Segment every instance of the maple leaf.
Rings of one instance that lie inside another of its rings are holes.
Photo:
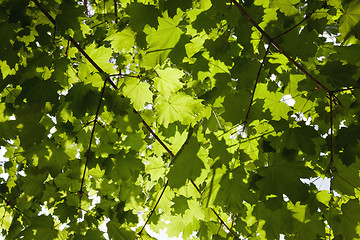
[[[125,85],[123,89],[123,93],[125,96],[130,98],[132,103],[133,103],[135,109],[138,110],[144,109],[145,105],[145,103],[152,103],[152,99],[153,95],[149,88],[150,86],[149,84],[145,82],[141,82],[140,83],[138,79],[130,79],[125,82]]]
[[[180,81],[184,74],[183,72],[177,69],[169,68],[167,68],[163,70],[159,69],[157,72],[159,76],[155,78],[154,79],[154,85],[157,90],[164,96],[164,98],[168,99],[172,93],[177,91],[182,88],[183,84]]]
[[[201,159],[197,156],[200,146],[195,137],[191,137],[188,143],[186,143],[183,149],[174,162],[173,166],[167,176],[169,180],[169,186],[176,188],[179,188],[184,185],[187,179],[194,179],[199,176],[204,165]]]
[[[179,121],[184,124],[194,123],[197,119],[197,115],[201,112],[203,108],[202,103],[201,105],[202,100],[192,98],[192,97],[183,93],[179,92],[171,95],[168,99],[163,98],[165,97],[159,96],[155,101],[155,107],[157,111],[158,115],[158,122],[166,126],[170,123],[177,121]]]
[[[153,237],[148,234],[161,233],[166,227],[168,236],[205,239],[299,239],[359,239],[360,137],[360,68],[360,34],[359,1],[327,0],[325,5],[318,1],[296,0],[241,1],[205,0],[196,1],[188,0],[145,1],[3,0],[0,5],[0,196],[1,236],[5,239],[105,239],[104,228],[109,239],[165,239],[162,235]],[[330,182],[330,191],[320,189],[318,177]]]
[[[294,202],[307,200],[309,193],[309,187],[305,184],[301,182],[300,178],[309,178],[314,176],[314,172],[310,169],[306,167],[300,162],[290,162],[283,160],[280,158],[275,160],[272,166],[258,169],[258,173],[262,178],[257,182],[257,186],[262,190],[262,195],[273,194],[280,196],[284,194],[292,201]]]

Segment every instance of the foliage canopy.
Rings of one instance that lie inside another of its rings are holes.
[[[278,239],[281,233],[286,239],[360,239],[360,175],[360,101],[360,1],[338,0],[200,0],[77,1],[71,0],[1,0],[0,5],[0,67],[1,71],[0,94],[0,143],[6,150],[1,167],[1,199],[0,212],[2,235],[9,239],[105,239],[99,226],[105,223],[109,239],[153,239],[144,229],[145,224],[156,232],[166,227],[169,236],[203,239]],[[319,190],[313,181],[319,178],[330,178],[330,190]]]

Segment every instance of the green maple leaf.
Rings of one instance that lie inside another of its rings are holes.
[[[349,201],[341,206],[341,212],[343,213],[334,217],[333,225],[334,233],[335,237],[338,237],[338,239],[358,239],[360,236],[359,232],[356,230],[359,228],[360,222],[358,217],[360,213],[360,207],[358,199],[350,199]]]
[[[61,33],[65,33],[68,29],[72,29],[75,32],[81,32],[80,25],[78,20],[82,15],[83,17],[85,9],[74,1],[68,0],[63,0],[60,5],[61,13],[56,16],[56,22],[57,28]]]
[[[56,178],[56,174],[60,173],[63,168],[67,163],[69,159],[69,156],[61,149],[57,149],[54,147],[52,147],[51,152],[51,154],[47,163],[48,167],[50,167],[50,172],[54,178],[55,176]]]
[[[126,28],[120,32],[116,32],[112,34],[109,34],[107,38],[105,39],[111,41],[111,45],[113,49],[117,52],[125,51],[129,51],[135,44],[135,38],[136,34],[129,28]]]
[[[54,224],[53,220],[51,216],[47,216],[44,215],[40,216],[32,217],[30,226],[23,231],[22,233],[26,240],[27,239],[56,239],[58,231],[54,228]]]
[[[109,61],[112,56],[112,50],[103,46],[97,47],[97,45],[94,41],[93,43],[89,45],[85,48],[85,52],[102,68],[102,70],[109,74],[114,73],[115,73],[114,65],[111,63]],[[84,61],[88,64],[87,65],[91,71],[98,71],[91,65],[93,64],[89,64],[87,60]]]
[[[175,213],[181,213],[179,214],[183,215],[187,209],[189,209],[188,200],[190,198],[185,197],[181,195],[180,196],[173,198],[174,205],[171,207],[173,208]]]
[[[355,65],[349,64],[344,64],[339,61],[330,61],[324,65],[320,68],[320,72],[324,75],[327,76],[327,79],[334,88],[338,89],[344,87],[350,87],[356,85],[356,82],[352,75],[356,74],[357,68]]]
[[[156,181],[160,178],[164,176],[165,172],[165,164],[162,158],[149,158],[149,164],[145,166],[145,171],[151,175],[151,179],[154,181]]]
[[[219,141],[217,137],[213,135],[209,137],[211,138],[212,147],[209,151],[209,156],[211,159],[210,165],[213,168],[221,167],[223,163],[226,167],[229,162],[230,162],[232,158],[232,154],[229,153],[227,149],[227,146],[224,140]]]
[[[263,227],[262,227],[264,231],[265,229],[266,234],[266,238],[265,239],[273,240],[278,239],[280,239],[280,234],[293,231],[293,228],[294,220],[291,214],[290,210],[283,206],[281,207],[283,208],[275,209],[270,209],[263,206],[265,205],[261,204],[255,209],[255,213],[254,215],[259,219],[264,219],[265,223]]]
[[[229,121],[229,122],[233,123],[233,125],[237,124],[245,120],[245,118],[249,105],[250,101],[249,100],[250,95],[249,92],[242,91],[234,94],[230,93],[225,96],[225,99],[222,105],[223,105],[225,111],[222,115],[225,121]]]
[[[298,12],[297,8],[294,5],[300,1],[301,0],[272,0],[270,6],[274,8],[279,8],[281,12],[282,12],[287,16],[289,16],[297,14]]]
[[[300,178],[308,178],[314,176],[314,173],[311,169],[304,166],[303,163],[294,161],[290,162],[284,160],[280,158],[274,160],[272,165],[268,167],[261,168],[257,171],[263,178],[257,182],[257,186],[261,189],[262,195],[273,194],[280,196],[284,194],[292,201],[294,202],[307,200],[309,196],[309,186],[301,182]],[[274,155],[274,159],[277,156],[279,155]]]
[[[47,174],[41,174],[37,175],[28,175],[24,182],[23,187],[24,192],[30,196],[33,196],[38,197],[42,196],[43,192],[45,188],[44,182],[47,176]]]
[[[182,31],[178,26],[178,25],[181,20],[181,16],[176,15],[174,18],[170,18],[166,13],[162,18],[159,18],[159,25],[157,30],[153,29],[149,27],[144,29],[144,31],[147,35],[146,38],[148,45],[147,53],[144,57],[142,62],[144,66],[153,67],[157,65],[157,64],[161,65],[165,60],[171,51],[176,45],[180,38]]]
[[[130,16],[130,20],[129,23],[132,29],[133,29],[137,32],[141,32],[144,28],[146,25],[150,25],[152,27],[157,27],[158,23],[158,18],[160,14],[159,9],[154,6],[150,4],[146,5],[142,3],[133,2],[126,7],[126,11],[129,16]]]
[[[157,90],[167,99],[169,98],[172,93],[177,91],[182,88],[183,84],[179,80],[183,77],[184,73],[180,70],[172,68],[167,68],[163,70],[157,70],[157,72],[159,76],[155,78],[154,79],[154,85]]]
[[[359,172],[360,162],[357,158],[357,161],[348,166],[344,165],[340,161],[336,161],[335,165],[335,169],[336,169],[334,177],[332,178],[331,185],[332,189],[333,189],[343,194],[350,195],[350,196],[355,194],[356,192],[355,188],[356,189],[360,187],[360,181]]]
[[[316,151],[316,145],[315,143],[321,142],[322,139],[316,141],[316,137],[320,138],[319,134],[313,127],[300,123],[301,127],[297,127],[285,130],[284,135],[283,133],[282,138],[278,138],[272,142],[272,146],[276,148],[286,147],[288,149],[292,149],[297,150],[299,149],[304,152],[304,153],[313,155]]]
[[[354,34],[359,40],[360,36],[360,31],[358,30],[360,21],[360,13],[359,15],[360,9],[360,2],[358,1],[351,1],[347,7],[346,7],[344,12],[342,16],[341,16],[339,20],[340,24],[339,30],[342,36],[341,37],[342,39],[346,39],[348,38],[350,33],[354,32]]]
[[[40,79],[35,77],[27,80],[21,85],[22,89],[22,90],[17,99],[17,101],[27,98],[28,103],[40,103],[44,104],[47,102],[53,102],[57,101],[58,96],[57,91],[60,90],[60,86],[56,83],[50,80],[48,80],[44,81]]]
[[[125,153],[126,152],[122,151],[120,153],[115,156],[113,160],[115,166],[113,170],[114,172],[113,176],[117,178],[124,179],[124,180],[128,179],[132,176],[137,175],[136,173],[138,173],[142,170],[143,170],[144,166],[139,158],[137,158],[136,153],[135,151],[130,151],[130,152],[125,154]]]
[[[125,85],[123,89],[123,93],[126,97],[130,98],[131,102],[132,102],[135,109],[138,110],[144,109],[145,105],[145,103],[152,103],[152,99],[153,95],[149,88],[150,86],[149,84],[145,82],[141,82],[140,83],[138,79],[128,79],[125,83]]]
[[[75,117],[81,117],[85,115],[85,113],[94,114],[95,114],[100,96],[99,92],[89,85],[85,85],[82,83],[77,83],[70,89],[66,97],[66,101],[67,100],[70,102],[69,107],[73,112]]]
[[[130,240],[134,239],[135,240],[137,238],[134,232],[131,231],[125,228],[121,227],[119,223],[115,221],[111,220],[106,224],[108,232],[107,230],[107,232],[109,236],[110,239],[115,240]]]
[[[314,31],[308,31],[307,29],[303,29],[300,33],[300,34],[295,31],[290,32],[290,33],[283,36],[284,41],[286,44],[284,48],[291,54],[300,58],[304,60],[308,60],[307,59],[312,57],[316,54],[317,50],[317,46],[313,43],[318,39],[318,34]]]
[[[190,137],[189,141],[184,146],[180,153],[175,160],[171,169],[167,176],[169,180],[169,186],[175,188],[179,188],[184,185],[186,180],[189,179],[195,180],[199,175],[200,177],[201,170],[204,166],[203,162],[197,155],[200,148],[200,145],[195,137]]]
[[[249,186],[243,181],[246,179],[246,174],[242,167],[239,167],[232,171],[225,174],[222,178],[220,182],[220,188],[217,194],[216,202],[224,206],[233,212],[241,212],[244,207],[243,201],[251,203],[255,202],[255,197],[253,193],[249,190]]]
[[[288,114],[291,110],[291,108],[287,104],[282,101],[281,101],[284,95],[283,93],[279,92],[269,92],[267,89],[267,85],[265,84],[258,84],[256,89],[255,96],[256,96],[261,99],[264,99],[264,107],[263,105],[264,110],[269,109],[273,118],[273,120],[280,120],[281,118],[286,119],[288,118]]]
[[[176,122],[174,121],[179,121],[184,124],[188,124],[196,122],[197,117],[201,112],[203,108],[202,103],[201,105],[202,100],[192,98],[192,97],[181,92],[179,93],[173,94],[167,99],[161,96],[158,97],[155,102],[155,107],[157,111],[159,123],[167,127],[169,123]]]

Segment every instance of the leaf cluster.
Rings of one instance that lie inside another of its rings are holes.
[[[108,239],[154,239],[144,226],[149,226],[154,233],[166,228],[169,236],[180,236],[184,239],[280,239],[359,239],[360,188],[360,105],[358,99],[360,95],[360,1],[280,0],[193,0],[142,0],[86,1],[64,0],[2,0],[0,4],[0,142],[4,155],[0,161],[0,203],[1,235],[6,239],[105,239],[104,230]],[[320,187],[320,181],[329,182],[327,187]]]

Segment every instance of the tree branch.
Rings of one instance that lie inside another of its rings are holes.
[[[245,119],[245,123],[246,121],[247,123],[249,116],[253,101],[256,89],[259,79],[261,71],[265,63],[265,60],[269,52],[270,46],[272,45],[268,45],[264,56],[259,69],[257,75],[256,79],[252,93],[251,100],[250,98],[250,103],[248,109]]]
[[[353,87],[342,89],[332,91],[332,93],[336,93],[346,91],[358,89],[360,89],[360,86],[357,86]]]
[[[30,218],[29,216],[20,210],[14,205],[11,205],[11,202],[6,199],[6,198],[1,195],[0,194],[0,198],[4,201],[7,206],[9,206],[14,209],[18,212],[24,216],[27,216],[25,217]]]
[[[115,23],[118,23],[118,15],[117,4],[117,0],[114,0],[114,5],[115,19]]]
[[[85,0],[83,2],[85,9],[85,14],[88,15],[88,7],[87,9],[88,2],[89,1]]]
[[[77,49],[91,64],[98,72],[105,73],[101,68],[100,66],[96,64],[96,63],[80,46],[75,40],[75,39],[70,36],[68,36],[68,39]],[[56,21],[55,20],[41,5],[38,1],[39,0],[32,0],[35,4],[43,13],[54,25],[56,25]],[[116,85],[108,78],[107,77],[107,81],[109,81],[109,82],[114,89],[117,89]]]
[[[88,163],[90,157],[92,142],[94,138],[95,129],[101,106],[101,105],[103,98],[107,81],[105,79],[102,89],[101,94],[98,105],[93,123],[93,127],[91,133],[89,145],[86,157],[86,160],[84,170],[83,172],[81,186],[79,191],[80,205],[80,209],[81,207],[81,199],[83,195],[83,191],[84,181]]]
[[[330,125],[330,168],[332,168],[334,160],[333,159],[333,151],[334,153],[333,144],[333,94],[330,94]]]
[[[139,236],[141,236],[142,232],[150,219],[150,218],[154,212],[160,201],[164,193],[166,188],[168,185],[168,180],[167,180],[159,197],[155,205],[151,211],[147,219],[142,228],[138,233]]]
[[[304,19],[297,24],[292,27],[291,28],[287,30],[275,37],[272,39],[274,40],[279,38],[291,31],[297,27],[305,21],[311,17],[311,16],[314,12],[313,10],[313,12],[307,15],[306,16]]]
[[[269,36],[253,19],[245,10],[236,0],[231,0],[234,4],[249,21],[269,42],[269,44],[273,46],[281,53],[293,64],[309,78],[314,82],[321,88],[330,94],[331,92],[326,86],[321,83],[306,70],[298,63],[288,54],[276,43],[272,40],[275,40]]]
[[[236,233],[231,230],[221,218],[216,212],[213,208],[210,208],[212,211],[217,217],[221,222],[223,226],[224,225],[228,230],[235,238],[240,239],[239,235],[238,237]]]

